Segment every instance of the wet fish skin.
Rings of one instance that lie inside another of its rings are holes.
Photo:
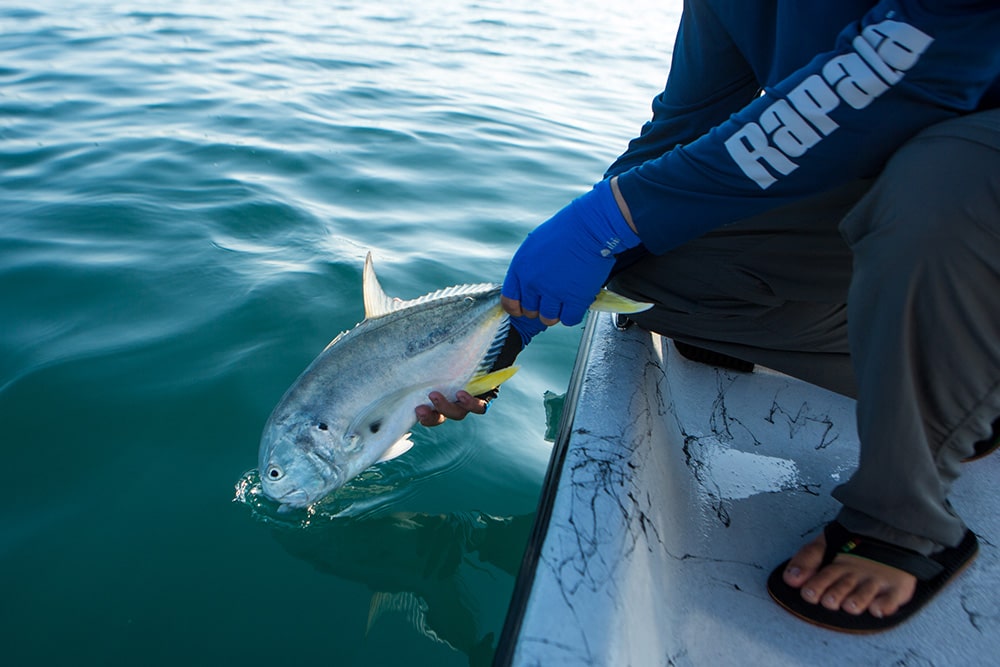
[[[477,377],[486,376],[509,329],[508,317],[499,306],[500,286],[492,284],[456,286],[409,301],[388,298],[378,283],[368,255],[365,274],[366,319],[335,339],[302,373],[278,403],[267,422],[262,435],[258,460],[264,494],[289,508],[306,507],[340,487],[385,456],[416,422],[415,407],[428,402],[427,394],[435,390],[452,397]]]
[[[280,504],[279,510],[307,507],[339,488],[377,462],[392,459],[413,445],[405,436],[416,421],[415,407],[428,403],[428,393],[436,390],[453,399],[461,388],[475,396],[499,385],[513,375],[517,367],[491,371],[509,331],[509,317],[500,306],[500,285],[488,283],[454,286],[406,301],[389,297],[379,284],[369,252],[366,259],[363,282],[365,319],[352,329],[337,336],[290,386],[271,414],[261,436],[258,459],[262,492]],[[590,309],[631,314],[652,307],[603,290]]]

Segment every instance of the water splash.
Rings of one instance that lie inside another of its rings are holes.
[[[256,468],[246,471],[236,483],[233,501],[248,506],[254,519],[273,526],[307,528],[321,522],[347,518],[361,519],[397,502],[412,492],[403,482],[403,475],[376,466],[367,470],[342,488],[307,507],[296,509],[279,509],[281,504],[267,497],[262,490],[259,473]]]

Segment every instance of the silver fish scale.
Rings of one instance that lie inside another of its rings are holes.
[[[427,394],[435,389],[452,398],[474,376],[491,367],[507,333],[508,319],[499,306],[500,286],[486,284],[450,287],[411,301],[394,302],[399,310],[370,317],[338,337],[307,367],[282,398],[265,426],[260,453],[261,484],[266,495],[294,507],[313,503],[371,466],[416,423],[415,406],[428,402]]]

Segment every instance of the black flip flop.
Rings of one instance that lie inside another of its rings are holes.
[[[800,590],[785,583],[782,575],[789,561],[785,561],[772,572],[767,583],[768,592],[777,603],[794,615],[812,624],[829,629],[847,633],[864,634],[884,631],[897,626],[914,615],[939,591],[972,562],[978,553],[978,540],[973,532],[967,530],[959,545],[928,556],[872,538],[852,534],[838,522],[832,522],[825,528],[826,548],[821,568],[827,566],[838,553],[850,553],[906,571],[917,577],[917,585],[913,598],[892,615],[880,618],[865,612],[859,615],[853,615],[841,610],[830,610],[819,604],[808,603],[801,597]]]

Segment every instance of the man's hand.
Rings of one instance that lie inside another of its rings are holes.
[[[448,401],[440,392],[433,392],[428,396],[434,407],[421,405],[416,408],[416,413],[419,423],[425,426],[434,426],[444,423],[447,419],[462,420],[469,414],[483,414],[487,411],[489,404],[497,395],[497,388],[474,397],[464,390],[457,393],[455,402]],[[491,370],[494,371],[512,366],[518,355],[533,337],[547,328],[536,319],[511,318],[508,336]]]
[[[434,408],[424,405],[419,405],[415,411],[419,424],[430,427],[440,425],[449,419],[459,421],[463,419],[469,414],[485,414],[489,401],[471,395],[464,391],[457,392],[456,401],[452,402],[439,392],[434,391],[428,395]]]
[[[513,316],[537,318],[548,327],[562,321],[568,327],[578,324],[609,276],[615,262],[615,255],[638,245],[641,241],[629,224],[608,181],[601,181],[589,192],[576,199],[529,234],[513,257],[503,284],[501,302],[503,309]]]

